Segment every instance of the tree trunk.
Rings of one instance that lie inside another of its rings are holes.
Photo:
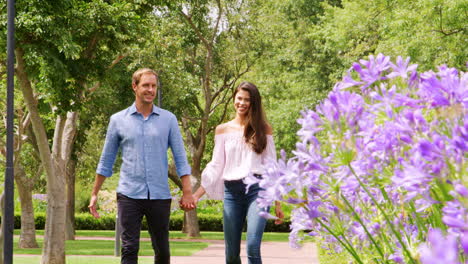
[[[70,159],[66,172],[67,180],[67,195],[66,218],[66,233],[65,231],[66,240],[75,240],[75,230],[74,226],[75,222],[75,174],[76,162],[74,159]]]
[[[20,48],[16,48],[17,70],[17,76],[23,96],[31,118],[31,122],[39,150],[40,158],[47,175],[47,196],[48,202],[46,223],[42,259],[41,264],[65,264],[65,238],[64,234],[65,228],[65,192],[62,190],[65,185],[64,174],[56,155],[52,156],[46,131],[38,110],[37,101],[33,94],[33,90],[25,68],[24,51]]]
[[[50,184],[48,181],[47,187],[48,201],[47,214],[44,238],[44,243],[41,264],[64,264],[65,262],[65,214],[65,193],[63,190],[63,186],[65,186],[65,181],[62,179],[57,179],[56,183],[60,184]]]
[[[184,212],[184,217],[182,229],[182,233],[186,233],[188,237],[200,237],[200,234],[197,214],[196,209],[195,209],[188,212]],[[182,186],[181,181],[178,176],[177,177],[176,170],[174,164],[170,164],[169,167],[169,178],[182,190]],[[195,185],[198,187],[198,184]]]
[[[200,231],[199,226],[197,213],[196,209],[184,212],[184,230],[188,237],[200,237]]]
[[[65,178],[66,168],[66,162],[60,158],[61,147],[60,143],[62,139],[63,131],[66,120],[61,116],[57,116],[56,125],[54,133],[52,157],[54,167],[52,181],[48,176],[47,189],[47,198],[48,202],[46,224],[45,228],[43,252],[42,257],[42,264],[65,264],[65,230],[66,208],[66,182]]]
[[[188,230],[187,224],[188,220],[187,222],[187,215],[185,211],[184,214],[182,229],[181,232],[186,234],[187,233],[188,233],[187,229]]]
[[[31,180],[27,178],[26,174],[20,164],[15,167],[15,179],[21,205],[21,229],[19,243],[19,248],[39,248],[38,244],[36,240],[36,234],[35,223],[34,210],[32,200],[32,187]]]
[[[187,234],[187,237],[200,237],[200,232],[198,220],[198,217],[196,209],[188,211],[184,211],[184,220],[182,230],[182,232]],[[197,180],[193,183],[192,188],[194,193],[198,188],[199,186],[199,181]]]
[[[67,198],[66,203],[66,226],[65,235],[67,240],[75,240],[75,234],[74,223],[75,219],[74,215],[75,211],[75,168],[76,164],[75,160],[71,159],[71,155],[73,150],[73,146],[75,141],[77,128],[77,121],[79,116],[78,112],[68,112],[63,131],[63,134],[61,138],[61,146],[60,153],[61,159],[64,163],[65,167],[66,189],[66,194]]]

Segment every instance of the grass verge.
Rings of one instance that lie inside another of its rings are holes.
[[[75,240],[71,241],[66,241],[66,255],[105,255],[114,256],[114,241],[110,240]],[[170,241],[171,255],[174,256],[189,256],[200,250],[205,248],[210,244],[203,242],[181,241]],[[21,249],[17,247],[18,238],[15,237],[14,254],[31,254],[38,255],[42,254],[42,247],[43,239],[38,237],[39,248],[29,249]],[[139,253],[140,256],[153,256],[154,254],[150,241],[141,241]],[[22,261],[17,263],[23,263]]]
[[[109,230],[76,230],[76,236],[89,237],[102,237],[115,238],[115,231]],[[265,232],[263,237],[263,241],[276,242],[287,242],[288,240],[289,233]],[[202,231],[200,237],[196,239],[219,240],[224,240],[224,236],[223,232],[218,232]],[[182,239],[185,241],[191,240],[183,233],[179,231],[170,231],[170,239]],[[142,238],[149,238],[149,233],[144,230],[140,232]],[[44,230],[36,230],[36,235],[44,235]],[[15,230],[14,232],[15,236],[20,234],[20,230]],[[246,239],[246,235],[245,231],[242,235],[242,239],[244,240]]]
[[[100,257],[92,256],[94,257],[72,256],[66,256],[66,264],[120,264],[120,257]],[[13,261],[15,263],[28,264],[36,264],[41,262],[41,256],[30,255],[32,256],[14,256]],[[139,264],[153,264],[154,262],[153,258],[147,257],[139,258]]]

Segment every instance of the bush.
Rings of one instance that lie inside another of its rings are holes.
[[[212,215],[214,214],[198,214],[198,220],[200,231],[223,231],[223,219],[222,214]]]
[[[75,217],[75,228],[78,230],[114,230],[115,228],[115,215],[103,215],[98,219],[94,218],[91,214],[76,214]]]
[[[75,215],[75,226],[76,230],[115,230],[115,214],[102,215],[98,220],[88,213],[80,213]],[[212,214],[199,213],[198,215],[200,231],[216,231],[223,232],[223,218],[221,213],[216,215]],[[289,228],[290,222],[285,222],[279,225],[275,225],[273,221],[269,220],[265,230],[267,232],[288,232]],[[170,230],[182,230],[183,224],[183,214],[172,214],[170,220]],[[41,230],[45,229],[46,215],[43,213],[35,213],[35,225],[36,229]],[[14,229],[21,229],[21,214],[15,214],[14,221]],[[142,230],[147,230],[148,226],[145,217],[142,224]],[[0,222],[1,224],[1,217]]]

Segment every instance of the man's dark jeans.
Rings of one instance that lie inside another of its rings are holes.
[[[171,199],[163,200],[133,199],[119,193],[117,194],[118,214],[122,232],[121,237],[122,241],[121,264],[137,264],[140,238],[140,233],[143,215],[146,217],[153,247],[155,254],[155,264],[170,264],[169,235],[169,222]]]

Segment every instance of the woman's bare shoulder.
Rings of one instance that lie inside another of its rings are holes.
[[[240,126],[237,125],[231,121],[224,123],[217,126],[215,131],[215,135],[227,134],[230,133],[239,132],[243,131]]]
[[[229,129],[229,122],[225,123],[224,123],[217,126],[215,130],[215,135],[218,135],[226,133]]]

